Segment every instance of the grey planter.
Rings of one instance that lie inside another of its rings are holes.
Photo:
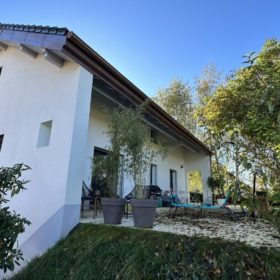
[[[154,221],[156,212],[157,200],[144,200],[132,199],[131,202],[135,227],[148,228],[152,228],[153,226]]]
[[[126,199],[121,198],[117,199],[113,198],[101,198],[101,203],[103,212],[104,222],[106,224],[120,224],[124,213],[124,208],[127,201]]]

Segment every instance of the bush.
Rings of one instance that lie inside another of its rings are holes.
[[[25,189],[24,186],[28,181],[22,180],[20,179],[22,172],[30,169],[29,167],[23,164],[17,164],[11,167],[0,167],[0,226],[1,224],[0,233],[0,269],[4,270],[5,273],[7,270],[14,271],[14,264],[20,265],[18,261],[23,260],[22,253],[19,249],[15,247],[18,235],[25,230],[25,225],[30,225],[31,223],[27,219],[23,218],[18,214],[13,211],[9,211],[9,207],[2,207],[9,201],[6,197],[10,194],[11,198],[22,190]]]

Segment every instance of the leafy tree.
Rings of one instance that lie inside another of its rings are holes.
[[[191,93],[192,91],[190,86],[186,83],[181,80],[173,80],[167,88],[160,89],[156,95],[153,99],[160,106],[175,119],[183,126],[189,130],[195,133],[195,123],[193,117],[193,110],[194,112],[192,97]]]
[[[218,86],[220,85],[221,81],[222,74],[219,72],[214,64],[208,64],[203,70],[201,76],[197,76],[195,79],[195,90],[196,94],[199,99],[199,105],[204,105],[206,104],[208,99],[214,94]]]
[[[213,177],[209,179],[209,183],[213,189],[220,195],[224,195],[224,181],[228,175],[225,171],[225,156],[230,154],[226,148],[225,143],[227,140],[226,134],[224,130],[219,130],[212,126],[204,115],[205,107],[210,98],[214,95],[217,88],[221,82],[221,74],[213,63],[204,68],[201,75],[195,78],[195,88],[194,88],[196,95],[198,98],[198,103],[196,106],[194,115],[198,125],[197,130],[197,136],[209,146],[213,154],[212,169]]]
[[[15,247],[16,242],[19,234],[24,232],[25,228],[25,225],[30,225],[30,223],[27,219],[23,218],[18,214],[14,212],[10,211],[8,206],[4,207],[4,205],[9,201],[7,197],[9,193],[12,197],[18,194],[20,191],[25,189],[24,185],[29,181],[27,181],[20,179],[22,172],[31,169],[27,166],[22,164],[17,164],[11,167],[0,167],[0,234],[0,269],[4,270],[5,273],[7,270],[14,271],[14,264],[20,265],[18,261],[23,260],[22,253],[19,249]]]
[[[240,164],[247,167],[262,168],[263,172],[277,190],[279,187],[276,179],[280,177],[280,43],[276,40],[267,40],[259,54],[252,53],[246,56],[246,66],[238,70],[228,79],[226,83],[218,88],[215,95],[208,101],[203,111],[203,115],[210,127],[217,131],[226,131],[228,134],[236,137],[240,146]]]

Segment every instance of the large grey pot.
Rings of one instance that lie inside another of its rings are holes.
[[[126,199],[120,198],[114,199],[116,198],[101,198],[101,203],[103,212],[104,222],[106,224],[120,224],[124,213],[124,208],[127,201]]]
[[[132,199],[131,202],[133,214],[134,222],[135,226],[137,227],[152,228],[153,226],[154,221],[156,212],[157,200],[150,200]]]

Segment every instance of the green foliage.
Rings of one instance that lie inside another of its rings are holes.
[[[280,267],[280,250],[261,248],[255,248],[238,243],[209,238],[193,237],[150,231],[99,225],[82,224],[70,236],[60,242],[42,256],[35,259],[12,279],[17,280],[26,279],[30,280],[65,279],[96,279],[100,280],[115,279],[131,280],[150,279],[164,279],[168,280],[181,279],[229,279],[233,280],[254,279],[279,279]]]
[[[193,111],[194,111],[191,93],[191,88],[185,83],[181,80],[173,80],[167,88],[160,89],[154,99],[154,101],[164,109],[168,113],[182,125],[186,128],[195,133],[195,123],[193,117]]]
[[[189,180],[189,191],[192,192],[203,192],[202,180],[202,176],[200,171],[198,170],[194,170],[196,171],[189,172],[188,176]]]
[[[226,182],[224,176],[216,173],[217,174],[213,174],[213,176],[208,178],[208,184],[214,193],[216,191],[219,196],[224,197],[224,187]]]
[[[252,193],[248,192],[247,193],[243,193],[240,203],[241,208],[247,210],[249,215],[250,215],[254,212],[260,209],[260,206],[258,200],[255,198],[254,197]]]
[[[144,116],[143,114],[146,104],[135,108],[123,109],[122,114],[124,114],[124,132],[125,130],[124,139],[123,151],[124,157],[124,168],[131,176],[133,180],[135,185],[139,184],[139,185],[143,184],[143,177],[148,168],[155,157],[156,153],[152,151],[150,144],[150,138],[149,129],[147,125],[143,122]]]
[[[99,157],[93,158],[93,162],[92,169],[95,177],[99,178],[108,186],[108,195],[111,197],[117,197],[117,186],[119,175],[120,164],[123,164],[124,171],[130,174],[135,184],[142,184],[142,180],[143,176],[155,155],[150,148],[148,138],[148,126],[143,122],[144,117],[143,115],[145,103],[143,105],[135,108],[122,108],[120,107],[113,110],[107,110],[106,114],[108,126],[106,132],[111,144],[108,148],[108,155],[104,157]]]
[[[207,122],[209,127],[216,131],[229,133],[227,135],[235,135],[236,141],[239,143],[242,154],[240,160],[246,161],[254,166],[260,167],[268,177],[280,178],[280,93],[280,43],[276,40],[268,40],[263,47],[259,54],[250,54],[246,56],[247,61],[247,66],[236,71],[232,76],[228,78],[227,82],[218,88],[215,94],[208,100],[207,104],[203,110],[203,115]]]
[[[221,80],[221,73],[217,70],[215,65],[214,64],[210,64],[205,67],[202,72],[201,76],[197,76],[195,79],[195,91],[197,95],[199,98],[199,104],[203,106],[207,103],[208,99],[215,93],[217,87],[218,87]]]
[[[280,233],[280,191],[278,190],[271,195],[271,202],[272,207],[271,208],[271,212],[269,214],[269,218],[274,224],[278,229]]]
[[[26,219],[21,217],[20,215],[10,211],[8,207],[4,207],[4,204],[8,202],[7,196],[10,194],[11,197],[15,196],[21,191],[25,189],[24,185],[29,181],[27,181],[20,179],[22,172],[30,169],[28,166],[21,164],[17,164],[11,167],[0,167],[0,233],[0,268],[5,272],[8,270],[13,271],[15,264],[19,265],[19,261],[23,259],[21,251],[15,247],[16,242],[19,234],[24,232],[25,228],[25,225],[30,225],[30,222]]]
[[[104,156],[93,157],[92,162],[92,169],[93,175],[104,187],[103,191],[103,195],[106,197],[113,197],[111,198],[117,197],[118,172],[119,170],[120,158],[115,155],[114,152],[110,151],[114,148],[110,147],[108,155]]]

